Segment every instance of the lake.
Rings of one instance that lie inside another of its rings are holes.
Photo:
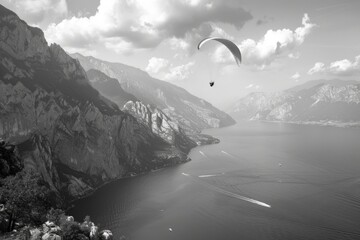
[[[204,131],[222,140],[219,144],[197,147],[190,152],[191,161],[185,164],[136,177],[120,180],[107,185],[88,198],[77,201],[74,208],[68,212],[80,221],[86,215],[90,215],[93,221],[101,226],[112,230],[117,240],[121,234],[132,240],[196,239],[217,240],[221,239],[268,240],[325,240],[360,239],[360,128],[343,128],[260,122],[242,122],[230,127]]]

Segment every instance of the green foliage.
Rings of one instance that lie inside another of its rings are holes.
[[[6,178],[0,180],[0,202],[4,203],[5,205],[7,217],[10,225],[15,221],[25,224],[39,225],[45,221],[46,214],[51,205],[50,201],[49,201],[51,193],[45,183],[39,175],[32,171],[25,171],[23,170],[15,175],[6,177]],[[13,226],[9,226],[9,231],[13,230]]]

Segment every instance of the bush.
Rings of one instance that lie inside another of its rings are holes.
[[[51,208],[48,212],[46,216],[47,220],[54,223],[59,226],[65,219],[66,218],[65,213],[62,209],[57,209]]]
[[[79,238],[78,234],[79,235],[83,235],[82,231],[80,228],[80,224],[74,221],[66,221],[60,226],[63,232],[63,240],[74,240]]]
[[[5,203],[5,218],[7,218],[9,223],[8,231],[12,231],[16,221],[21,224],[29,224],[37,226],[44,222],[46,219],[46,214],[51,205],[50,198],[51,193],[46,184],[38,174],[32,171],[27,171],[23,170],[13,176],[9,176],[0,180],[0,202]]]

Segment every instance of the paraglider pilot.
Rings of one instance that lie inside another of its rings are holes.
[[[227,39],[216,37],[209,37],[200,41],[197,47],[197,48],[199,51],[203,44],[205,44],[205,43],[213,40],[225,45],[232,54],[238,66],[240,66],[241,60],[241,54],[240,50],[236,44],[231,41]],[[214,85],[214,81],[209,81],[210,87],[213,87]]]

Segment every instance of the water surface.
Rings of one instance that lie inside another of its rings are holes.
[[[305,240],[309,239],[320,240],[360,239],[360,129],[352,128],[342,128],[257,122],[243,122],[227,128],[209,130],[205,132],[221,139],[220,144],[199,147],[192,150],[190,156],[193,160],[185,164],[136,177],[116,181],[98,190],[93,196],[76,202],[76,206],[69,213],[80,219],[89,214],[93,221],[105,228],[111,229],[117,237],[124,235],[130,240],[197,239],[216,240],[221,239],[272,240]]]

